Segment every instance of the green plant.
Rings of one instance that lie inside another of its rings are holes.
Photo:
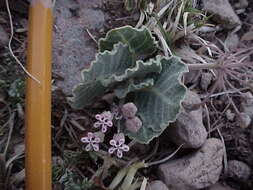
[[[64,190],[87,190],[91,188],[92,186],[92,185],[86,177],[82,178],[82,180],[78,178],[78,176],[70,170],[68,169],[66,169],[65,174],[61,177],[60,181],[64,186]]]
[[[73,107],[79,109],[92,105],[97,100],[107,93],[114,92],[115,96],[123,103],[132,102],[137,106],[138,110],[137,116],[141,119],[143,125],[138,132],[134,133],[128,130],[122,125],[117,126],[120,131],[137,141],[143,143],[148,143],[155,137],[159,136],[168,125],[175,120],[180,110],[181,102],[185,96],[186,90],[185,86],[180,81],[182,74],[187,71],[187,67],[176,57],[167,57],[158,55],[154,58],[150,58],[157,49],[157,42],[146,27],[139,29],[129,26],[118,28],[108,32],[106,36],[99,41],[99,52],[96,56],[89,69],[85,69],[82,73],[82,81],[73,91],[74,96],[70,99]]]

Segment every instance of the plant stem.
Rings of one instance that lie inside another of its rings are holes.
[[[147,166],[148,167],[159,164],[161,164],[167,161],[171,158],[180,150],[183,145],[182,143],[174,152],[167,157],[164,158],[164,159],[152,162],[146,164]]]
[[[110,185],[109,185],[108,189],[112,190],[117,187],[117,186],[122,180],[125,176],[129,168],[128,167],[124,167],[126,168],[121,169],[114,178]]]
[[[121,189],[129,189],[129,188],[131,185],[133,181],[135,175],[138,169],[143,168],[148,166],[143,162],[138,162],[140,163],[137,163],[131,166],[129,169],[127,174],[121,187]]]
[[[219,67],[219,64],[217,63],[210,63],[208,64],[187,64],[187,65],[190,71],[191,70],[195,70],[210,69],[214,69]]]

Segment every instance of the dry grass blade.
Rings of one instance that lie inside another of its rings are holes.
[[[161,164],[167,161],[173,157],[183,146],[183,144],[179,146],[173,153],[161,160],[156,161],[148,163],[147,164],[148,167],[153,166],[159,164]]]
[[[147,178],[144,177],[144,178],[142,182],[140,190],[145,190],[147,186]]]
[[[9,146],[9,145],[13,131],[14,125],[15,112],[11,115],[10,120],[8,123],[9,123],[9,132],[7,140],[5,147],[5,149],[3,155],[5,157],[6,157]]]
[[[14,34],[13,24],[12,17],[9,5],[9,1],[8,0],[4,1],[6,2],[6,6],[9,17],[9,19],[11,30],[11,34],[8,45],[10,53],[15,60],[25,73],[26,74],[35,81],[40,84],[40,81],[30,73],[29,73],[23,65],[19,60],[14,54],[13,49],[12,51],[12,47],[11,45]]]

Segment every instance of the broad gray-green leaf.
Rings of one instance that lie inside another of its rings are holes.
[[[105,93],[108,88],[102,84],[103,80],[115,74],[122,75],[128,67],[132,67],[135,63],[133,56],[130,54],[129,49],[126,45],[120,43],[114,45],[113,51],[106,51],[102,53],[98,53],[95,60],[91,64],[90,68],[83,70],[82,75],[82,81],[73,91],[73,98],[70,99],[73,108],[79,109],[92,104],[96,99],[96,98],[100,97]]]
[[[76,86],[73,91],[73,98],[69,98],[71,106],[76,109],[80,109],[86,106],[88,106],[92,104],[98,98],[102,96],[106,91],[106,87],[103,86],[100,81],[95,81],[92,83],[82,83]]]
[[[144,88],[151,88],[154,84],[154,79],[150,78],[146,78],[148,79],[143,79],[139,81],[134,79],[129,80],[122,85],[118,86],[114,91],[115,95],[120,99],[122,99],[126,97],[128,93],[140,90]]]
[[[140,57],[138,56],[150,55],[155,52],[157,48],[157,44],[156,40],[152,36],[150,31],[144,25],[141,29],[137,29],[130,26],[125,26],[119,28],[113,29],[107,33],[106,37],[99,40],[99,47],[101,52],[104,52],[105,50],[109,50],[109,51],[113,49],[113,45],[119,43],[117,42],[121,42],[128,45],[130,49],[130,50],[135,56]]]
[[[82,71],[82,75],[83,83],[92,82],[98,80],[103,80],[106,78],[108,78],[113,75],[122,75],[125,71],[127,69],[135,66],[135,61],[133,55],[131,54],[127,45],[120,43],[114,45],[114,47],[112,51],[105,51],[96,55],[96,59],[92,62],[89,68]]]
[[[158,61],[154,59],[150,59],[150,60],[146,62],[140,61],[142,60],[137,61],[135,66],[131,68],[126,69],[123,74],[121,73],[116,73],[106,78],[102,81],[102,84],[107,87],[108,86],[111,84],[113,84],[116,82],[121,82],[127,79],[144,77],[148,74],[153,73],[160,73],[162,69],[161,63]]]
[[[187,71],[187,67],[177,58],[173,57],[169,59],[162,57],[158,56],[156,60],[160,60],[163,69],[161,73],[156,76],[154,84],[151,88],[145,88],[136,92],[132,93],[134,103],[138,109],[138,115],[141,119],[143,123],[142,128],[135,134],[128,131],[124,131],[130,137],[136,140],[141,143],[148,143],[155,137],[159,136],[169,124],[175,120],[180,110],[182,100],[183,100],[186,92],[186,88],[181,82],[181,75]]]

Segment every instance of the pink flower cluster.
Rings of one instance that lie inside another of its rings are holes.
[[[97,129],[99,128],[101,131],[100,133],[105,134],[108,130],[108,129],[113,127],[113,118],[118,119],[118,114],[112,113],[110,111],[106,111],[100,114],[96,114],[95,117],[97,121],[94,123],[93,127]],[[112,146],[108,149],[108,153],[111,154],[116,153],[117,157],[122,158],[123,156],[123,152],[125,152],[129,151],[129,146],[125,144],[125,137],[123,133],[119,133],[114,135],[112,140],[110,140],[110,145]],[[98,136],[99,132],[94,132],[96,133],[89,132],[86,137],[81,137],[81,142],[86,143],[85,150],[88,151],[99,151],[99,143],[103,143],[103,139],[99,135]]]

